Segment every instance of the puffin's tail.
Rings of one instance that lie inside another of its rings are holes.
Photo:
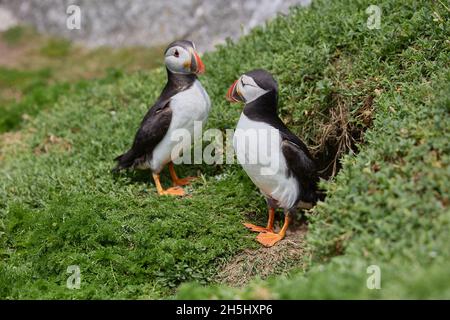
[[[315,205],[319,199],[319,197],[317,185],[316,183],[310,183],[306,189],[304,194],[302,198],[304,199],[301,199],[305,202],[311,203]]]
[[[315,205],[319,200],[323,201],[325,197],[325,194],[318,188],[319,178],[317,178],[310,181],[308,181],[303,187],[304,192],[301,198],[302,201],[308,203]]]
[[[117,161],[117,163],[116,167],[111,170],[111,171],[115,173],[127,168],[130,168],[134,163],[134,155],[132,150],[130,148],[130,150],[123,154],[115,158],[114,161]]]

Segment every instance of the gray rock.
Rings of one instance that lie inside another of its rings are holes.
[[[0,6],[10,10],[19,22],[33,25],[41,32],[65,37],[92,47],[107,45],[116,47],[141,45],[146,46],[164,45],[175,39],[188,38],[196,42],[197,46],[201,51],[213,49],[215,45],[222,42],[228,37],[236,39],[255,26],[259,25],[272,18],[279,12],[286,13],[290,6],[309,4],[311,0],[248,0],[244,1],[234,0],[172,0],[168,1],[158,0],[56,0],[0,0]],[[81,30],[69,30],[66,25],[67,13],[67,7],[72,4],[78,5],[81,9]]]
[[[5,31],[12,27],[16,26],[18,22],[17,20],[11,11],[4,7],[0,6],[0,32]]]

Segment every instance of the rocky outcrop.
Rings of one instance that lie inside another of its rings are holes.
[[[0,6],[0,32],[5,31],[14,26],[18,24],[18,22],[14,15],[13,15],[11,11],[5,8]]]
[[[161,0],[135,0],[131,1],[115,0],[0,0],[0,6],[12,12],[15,18],[21,22],[33,25],[41,32],[54,34],[78,41],[90,46],[130,46],[135,45],[152,46],[164,44],[177,38],[189,38],[195,41],[200,50],[210,50],[217,44],[222,42],[228,37],[236,39],[253,27],[260,24],[273,17],[279,12],[286,13],[290,6],[308,4],[311,0],[176,0],[167,1]],[[69,30],[66,25],[67,13],[67,7],[72,4],[77,4],[81,9],[81,30]]]

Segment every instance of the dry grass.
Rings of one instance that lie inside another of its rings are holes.
[[[295,267],[302,267],[302,263],[305,252],[305,237],[307,230],[306,223],[298,226],[294,226],[287,231],[286,238],[281,241],[274,246],[269,248],[261,247],[257,249],[247,249],[238,254],[221,267],[216,279],[220,283],[226,284],[235,287],[240,287],[246,284],[251,280],[258,277],[263,279],[275,274],[282,274]]]
[[[352,116],[348,103],[338,95],[335,96],[336,106],[330,109],[330,120],[322,125],[317,145],[312,149],[315,154],[323,152],[326,148],[333,149],[332,156],[329,160],[328,164],[321,170],[322,174],[328,177],[334,177],[339,169],[339,159],[344,155],[348,153],[357,153],[357,144],[363,142],[363,137],[365,130],[371,126],[372,122],[373,108],[372,110],[373,96],[367,96],[362,107],[358,108]]]
[[[51,150],[56,150],[60,152],[70,152],[72,149],[72,144],[68,141],[64,139],[51,134],[49,134],[41,144],[34,149],[34,154],[38,156],[42,154],[47,153]]]
[[[20,151],[24,150],[28,146],[24,143],[26,135],[31,134],[33,130],[31,129],[26,131],[8,132],[0,134],[0,161],[2,161],[6,153],[13,155],[16,154]]]
[[[319,123],[315,140],[315,144],[311,148],[312,153],[319,161],[322,164],[320,173],[323,178],[327,178],[334,177],[340,168],[340,158],[347,153],[356,153],[358,144],[363,143],[364,133],[372,124],[372,120],[374,111],[372,106],[374,98],[378,94],[376,89],[372,93],[370,87],[370,81],[376,83],[375,79],[370,79],[363,81],[357,81],[349,82],[348,77],[352,69],[352,60],[348,57],[337,57],[332,64],[332,69],[335,74],[333,90],[330,94],[330,99],[329,106],[326,113],[322,115],[325,120]],[[347,93],[352,91],[352,95]]]

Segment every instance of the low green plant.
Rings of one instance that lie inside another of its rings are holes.
[[[18,43],[22,40],[24,35],[26,32],[25,28],[22,26],[15,26],[8,29],[2,34],[2,38],[6,41],[7,44],[12,46],[17,44]]]

